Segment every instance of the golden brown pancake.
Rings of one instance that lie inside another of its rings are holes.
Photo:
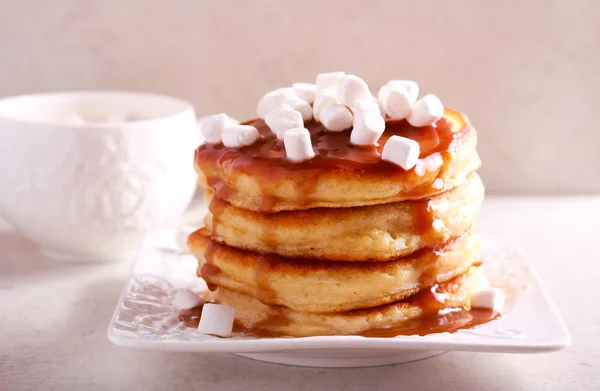
[[[202,264],[199,275],[210,285],[216,285],[256,297],[265,304],[283,305],[297,311],[310,312],[335,312],[376,306],[396,301],[409,296],[425,287],[447,281],[462,273],[474,264],[478,264],[481,259],[479,244],[475,234],[467,233],[442,245],[422,250],[412,255],[377,263],[320,261],[290,258],[244,251],[211,241],[205,230],[199,230],[190,236],[188,244],[195,256]]]
[[[405,200],[423,199],[453,188],[465,182],[468,175],[480,166],[480,160],[476,150],[477,134],[465,115],[446,108],[444,117],[433,126],[414,128],[404,120],[398,121],[386,120],[386,129],[379,141],[379,146],[360,147],[349,145],[350,130],[341,132],[326,132],[320,123],[309,121],[304,125],[311,132],[316,158],[297,164],[288,160],[282,142],[276,139],[263,120],[255,120],[247,122],[258,129],[262,138],[257,143],[240,149],[228,148],[222,145],[204,144],[196,150],[194,161],[201,186],[213,188],[217,197],[243,209],[266,212],[307,209],[318,207],[334,208],[381,204]],[[387,139],[395,134],[410,138],[420,143],[421,159],[437,157],[442,162],[440,166],[419,174],[417,169],[405,170],[396,165],[381,159],[381,151]]]
[[[443,242],[463,234],[474,222],[484,197],[484,187],[478,175],[473,172],[463,185],[425,200],[399,202],[381,205],[347,208],[321,208],[299,211],[265,214],[241,209],[215,197],[210,204],[210,211],[217,217],[205,219],[213,239],[241,249],[278,254],[289,257],[299,257],[326,260],[363,261],[387,261],[392,258],[410,254],[427,246]],[[433,223],[441,224],[441,229]]]
[[[334,313],[314,313],[298,312],[282,306],[272,306],[264,304],[252,296],[220,287],[209,295],[209,299],[234,307],[236,322],[251,334],[278,336],[294,336],[298,337],[322,335],[344,335],[359,334],[383,328],[396,327],[446,308],[470,307],[470,297],[473,291],[488,284],[480,267],[472,267],[466,272],[447,282],[423,291],[404,300],[372,308]]]

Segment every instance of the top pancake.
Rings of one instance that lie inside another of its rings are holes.
[[[318,207],[345,207],[380,204],[397,201],[421,199],[451,189],[464,182],[466,177],[480,166],[480,160],[476,150],[477,137],[476,132],[464,114],[446,108],[444,116],[433,126],[414,128],[404,120],[398,121],[386,120],[386,129],[377,146],[361,147],[353,146],[349,144],[350,130],[341,132],[325,132],[321,124],[311,120],[304,125],[311,132],[316,158],[297,164],[286,159],[283,143],[275,138],[262,119],[246,122],[258,128],[262,138],[251,146],[237,149],[220,145],[207,144],[200,146],[195,152],[195,165],[201,185],[212,188],[216,196],[240,208],[268,213],[286,210],[300,210]],[[388,138],[395,134],[418,141],[421,149],[420,159],[441,157],[442,165],[419,176],[415,169],[405,170],[394,164],[381,160],[381,152]],[[431,187],[436,179],[440,179],[441,186]]]

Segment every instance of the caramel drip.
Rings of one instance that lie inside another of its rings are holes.
[[[256,295],[259,301],[267,304],[272,302],[276,299],[277,295],[275,291],[270,286],[269,280],[270,270],[277,262],[277,257],[266,254],[262,254],[257,258],[258,262],[254,275],[254,279],[256,286]]]
[[[419,201],[411,202],[410,207],[411,215],[413,222],[413,226],[416,232],[422,239],[426,245],[435,245],[438,240],[439,242],[439,234],[433,229],[434,213],[431,207],[431,203],[430,199],[425,199]]]
[[[319,122],[309,121],[305,125],[310,132],[313,146],[316,155],[313,159],[300,163],[291,162],[287,159],[283,143],[274,136],[262,119],[245,122],[256,127],[261,135],[261,139],[253,145],[238,149],[228,148],[222,145],[205,144],[196,150],[195,161],[206,175],[208,186],[214,189],[216,198],[226,199],[236,191],[221,179],[231,177],[231,172],[244,172],[256,180],[265,182],[259,184],[263,191],[269,188],[269,184],[275,177],[294,180],[300,187],[297,202],[299,206],[308,204],[312,201],[320,173],[330,170],[336,170],[350,174],[359,175],[369,172],[394,178],[404,185],[402,191],[409,199],[411,194],[418,195],[423,189],[411,188],[409,176],[414,174],[389,162],[381,160],[382,149],[389,137],[396,135],[409,138],[418,142],[420,146],[420,159],[439,152],[445,161],[449,158],[454,141],[466,134],[470,128],[466,119],[461,114],[449,111],[449,115],[459,118],[463,123],[459,125],[445,117],[441,119],[433,126],[414,128],[404,120],[387,120],[386,129],[379,141],[379,145],[359,147],[349,144],[351,130],[340,132],[327,132]],[[271,194],[262,194],[259,210],[268,213],[279,200]]]
[[[218,246],[214,241],[211,241],[207,247],[205,251],[204,256],[205,260],[200,268],[198,275],[200,277],[207,283],[208,288],[212,291],[216,290],[217,286],[214,282],[214,277],[218,275],[221,271],[218,267],[214,265],[214,254]]]

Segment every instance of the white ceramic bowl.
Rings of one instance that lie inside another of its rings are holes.
[[[172,225],[178,222],[193,196],[196,188],[196,177],[193,170],[193,152],[200,140],[194,108],[190,103],[172,97],[143,93],[108,92],[72,92],[17,96],[0,100],[0,213],[20,232],[39,246],[45,254],[57,258],[83,260],[100,260],[133,257],[146,234],[156,229]]]

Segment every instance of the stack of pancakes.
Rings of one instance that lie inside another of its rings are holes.
[[[377,146],[359,148],[348,145],[349,132],[325,132],[317,121],[306,123],[317,157],[309,161],[294,164],[286,159],[283,147],[262,120],[248,121],[261,132],[262,139],[252,146],[236,149],[206,144],[196,150],[195,166],[210,202],[205,227],[189,236],[188,244],[199,261],[199,273],[211,290],[209,299],[236,308],[236,325],[244,331],[258,335],[293,336],[367,334],[373,330],[409,328],[414,320],[436,315],[447,308],[469,308],[471,293],[486,283],[479,266],[481,261],[479,244],[472,227],[484,197],[484,188],[476,171],[481,164],[476,150],[477,134],[463,114],[448,109],[436,126],[413,128],[405,121],[386,121],[386,129]],[[417,140],[422,148],[416,169],[406,170],[381,159],[381,147],[392,134]]]

